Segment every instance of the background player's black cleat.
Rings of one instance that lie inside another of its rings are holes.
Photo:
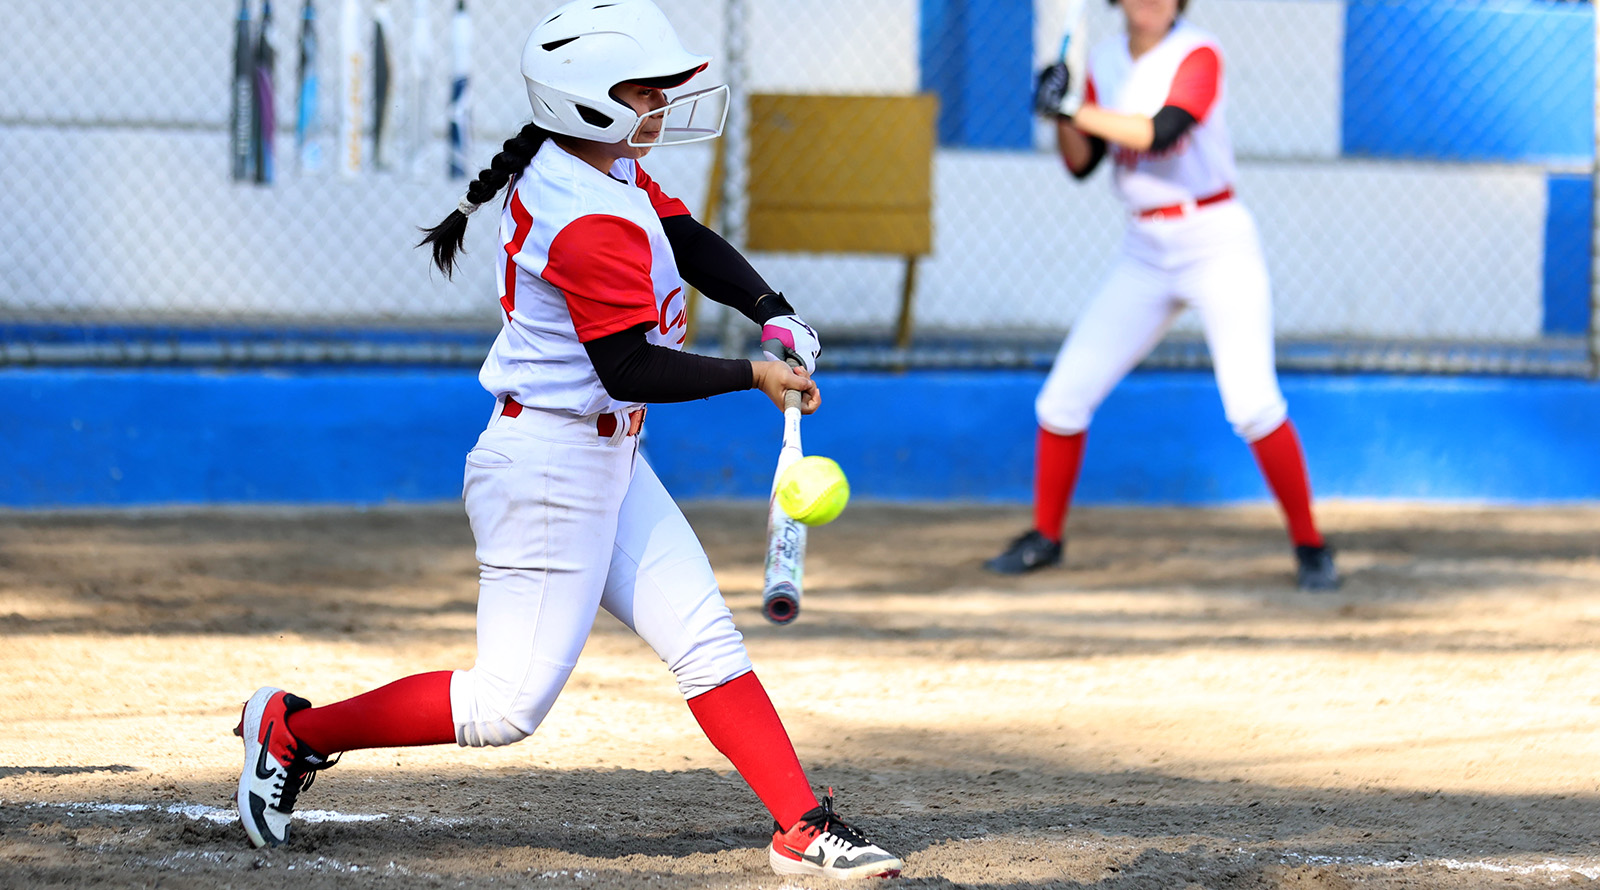
[[[1005,551],[984,563],[985,569],[1002,574],[1021,574],[1045,567],[1060,565],[1063,555],[1063,543],[1050,540],[1037,530],[1030,530],[1011,542]]]
[[[1330,591],[1340,587],[1341,580],[1334,563],[1332,550],[1326,546],[1295,545],[1295,553],[1297,564],[1297,582],[1299,589],[1309,591]]]

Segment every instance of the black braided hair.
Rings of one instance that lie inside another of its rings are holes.
[[[530,121],[517,135],[503,143],[502,150],[468,187],[465,198],[473,204],[484,204],[491,200],[514,176],[522,172],[551,133]],[[425,235],[417,246],[431,245],[433,263],[449,278],[453,277],[456,255],[462,246],[469,218],[457,208],[432,228],[421,228]]]

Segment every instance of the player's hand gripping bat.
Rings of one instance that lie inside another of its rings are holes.
[[[802,457],[800,434],[801,392],[789,389],[784,395],[784,429],[781,448],[770,494],[762,612],[769,621],[781,625],[790,623],[798,616],[803,585],[803,567],[806,543],[806,526],[789,516],[780,506],[776,495],[778,480],[789,466]],[[768,340],[762,347],[774,355],[784,355],[785,349],[780,341]],[[795,358],[788,358],[790,367],[799,367],[799,362]]]
[[[1037,111],[1044,115],[1075,115],[1084,102],[1087,86],[1087,61],[1088,41],[1085,0],[1067,0],[1065,25],[1059,53],[1059,60],[1041,71],[1036,82],[1034,103]]]

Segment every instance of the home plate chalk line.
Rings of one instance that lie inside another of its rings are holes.
[[[1471,871],[1524,876],[1543,874],[1553,876],[1581,876],[1592,881],[1600,878],[1600,859],[1571,857],[1550,858],[1543,861],[1523,863],[1493,859],[1462,860],[1453,858],[1390,860],[1369,857],[1298,854],[1291,851],[1256,854],[1242,848],[1237,852],[1246,856],[1253,855],[1291,865],[1334,866],[1353,866],[1398,870],[1434,865],[1454,871]],[[151,804],[96,802],[28,802],[24,808],[61,810],[69,813],[148,814],[165,815],[218,824],[235,823],[238,819],[237,810],[200,804]],[[392,818],[387,814],[342,813],[330,810],[297,810],[293,816],[296,821],[311,823],[358,823],[384,821]],[[452,826],[466,824],[473,820],[456,817],[421,816],[407,815],[396,819],[407,823]],[[1072,840],[1069,845],[1089,849],[1102,849],[1106,846]],[[961,839],[966,842],[987,839],[979,837]]]

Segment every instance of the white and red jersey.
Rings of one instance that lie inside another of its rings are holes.
[[[547,140],[513,186],[501,216],[498,279],[503,325],[479,373],[480,384],[497,396],[508,394],[524,406],[580,415],[630,410],[638,404],[615,401],[603,387],[582,344],[649,321],[648,342],[678,350],[687,334],[684,287],[660,219],[690,212],[682,202],[665,194],[634,160],[618,160],[607,175]]]
[[[1130,54],[1126,35],[1119,34],[1096,45],[1090,54],[1086,100],[1112,111],[1153,117],[1165,105],[1181,107],[1196,119],[1196,124],[1170,150],[1157,154],[1110,145],[1116,192],[1131,212],[1179,204],[1213,195],[1234,186],[1235,160],[1224,114],[1226,102],[1222,49],[1213,36],[1180,18],[1162,41],[1135,60]]]

